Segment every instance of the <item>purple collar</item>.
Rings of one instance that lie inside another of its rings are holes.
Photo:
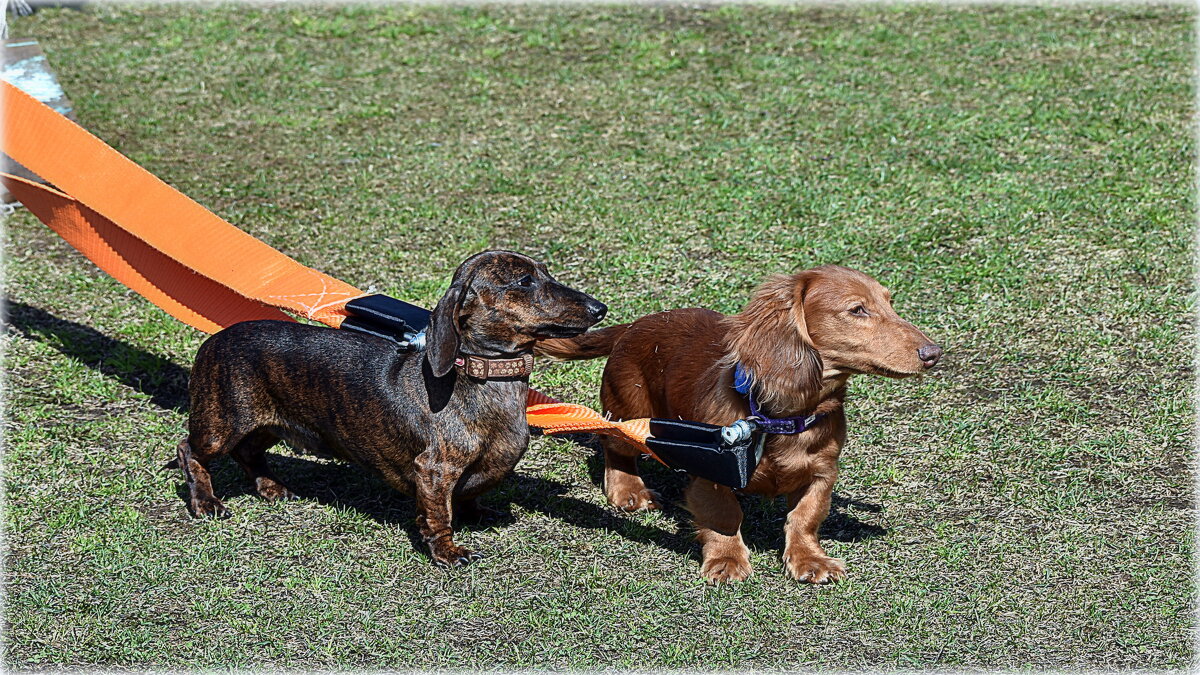
[[[776,418],[769,417],[762,412],[758,405],[757,398],[751,385],[752,379],[749,371],[738,362],[735,367],[734,380],[734,389],[748,398],[751,417],[757,424],[760,430],[766,433],[774,434],[793,435],[801,433],[811,428],[824,418],[825,414]]]

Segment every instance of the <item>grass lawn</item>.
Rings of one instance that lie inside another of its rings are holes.
[[[259,502],[230,461],[215,464],[214,484],[235,515],[221,523],[189,520],[177,472],[162,472],[186,421],[186,372],[203,337],[109,279],[23,210],[6,222],[4,662],[10,669],[70,665],[179,669],[207,667],[378,668],[1185,668],[1194,662],[1193,331],[1194,10],[1183,6],[1072,7],[765,7],[599,6],[255,8],[97,5],[88,11],[46,10],[12,24],[12,36],[39,39],[85,127],[207,207],[304,263],[360,286],[431,306],[461,258],[486,247],[514,248],[545,260],[559,278],[608,302],[612,323],[684,305],[736,312],[763,276],[831,262],[868,271],[895,292],[897,309],[948,350],[942,366],[920,380],[857,379],[851,383],[850,434],[824,543],[848,564],[850,580],[829,588],[795,584],[781,570],[783,501],[744,500],[756,575],[738,586],[706,587],[682,507],[683,477],[647,464],[648,481],[672,504],[662,513],[624,515],[608,508],[598,487],[600,463],[588,441],[537,438],[514,475],[485,501],[507,515],[496,526],[465,531],[460,541],[489,557],[465,570],[442,573],[414,546],[413,503],[359,470],[276,449],[278,471],[305,499],[277,506]],[[539,365],[532,384],[563,400],[596,405],[602,362]]]

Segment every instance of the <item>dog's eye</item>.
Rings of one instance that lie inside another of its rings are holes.
[[[515,285],[524,288],[528,288],[534,286],[534,280],[530,275],[526,275],[515,282]]]
[[[866,317],[870,315],[864,306],[860,304],[861,305],[857,305],[849,310],[851,314],[857,316],[862,317]]]

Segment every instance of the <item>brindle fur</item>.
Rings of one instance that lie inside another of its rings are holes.
[[[178,445],[178,460],[190,490],[189,506],[196,517],[226,517],[230,513],[214,495],[207,466],[215,458],[229,453],[255,483],[258,494],[268,500],[296,498],[269,469],[264,452],[279,441],[376,470],[393,487],[415,498],[418,527],[437,565],[464,565],[481,557],[453,541],[452,516],[477,514],[476,499],[505,477],[525,452],[530,434],[524,416],[528,377],[483,381],[468,377],[453,366],[458,352],[490,358],[509,358],[531,352],[536,339],[575,336],[603,318],[607,307],[587,295],[554,281],[543,264],[515,252],[491,251],[475,255],[459,265],[450,287],[432,313],[425,353],[398,352],[395,344],[378,337],[283,321],[253,321],[234,325],[209,338],[200,349],[191,374],[189,436]]]

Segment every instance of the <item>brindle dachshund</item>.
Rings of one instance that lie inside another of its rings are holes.
[[[258,494],[268,500],[296,498],[268,468],[264,452],[278,441],[374,469],[393,487],[415,497],[419,530],[439,566],[464,565],[481,557],[453,541],[452,516],[479,516],[476,498],[505,478],[525,452],[530,436],[524,415],[534,340],[576,336],[602,319],[608,308],[590,296],[555,281],[542,263],[509,251],[488,251],[469,258],[457,268],[451,286],[432,311],[425,352],[400,352],[388,339],[284,321],[252,321],[234,325],[209,338],[199,350],[191,375],[189,436],[178,445],[178,459],[190,490],[190,508],[197,517],[227,517],[229,512],[214,495],[206,466],[215,458],[229,453],[255,483]]]
[[[605,411],[621,419],[653,417],[690,420],[726,425],[749,416],[748,400],[734,389],[735,365],[740,364],[749,375],[763,413],[777,418],[824,413],[826,417],[799,435],[769,435],[761,461],[744,492],[772,497],[786,494],[788,503],[783,560],[791,577],[820,584],[845,577],[844,563],[828,556],[819,544],[818,529],[829,513],[838,457],[846,436],[843,402],[849,377],[860,373],[897,378],[912,376],[935,366],[943,351],[892,309],[890,293],[869,275],[842,267],[824,266],[794,274],[773,276],[757,289],[742,313],[728,317],[707,309],[680,309],[646,316],[632,323],[611,327],[572,338],[539,343],[537,352],[561,359],[593,358],[610,354],[602,379],[601,400]],[[702,576],[713,582],[743,580],[751,574],[750,554],[740,535],[743,513],[732,489],[693,476],[685,494],[702,548]],[[637,471],[638,450],[625,442],[605,437],[605,490],[610,504],[629,511],[659,508],[657,495],[647,489]]]

